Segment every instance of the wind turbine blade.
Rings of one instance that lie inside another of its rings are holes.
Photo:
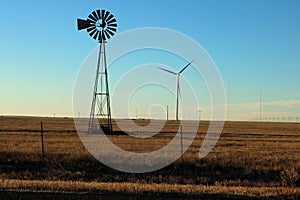
[[[172,74],[176,75],[178,74],[174,72],[160,67],[156,67],[159,69]]]
[[[193,60],[185,66],[179,73],[179,74],[183,72],[194,60]]]

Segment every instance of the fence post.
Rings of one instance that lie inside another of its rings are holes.
[[[183,136],[182,125],[180,125],[181,141],[181,162],[183,162]]]
[[[43,123],[41,120],[41,135],[42,149],[42,158],[44,161],[44,134],[43,127]]]

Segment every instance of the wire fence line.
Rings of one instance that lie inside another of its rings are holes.
[[[36,157],[42,158],[43,150],[46,159],[55,154],[59,155],[74,156],[85,156],[89,154],[80,139],[76,131],[73,118],[47,118],[25,117],[0,117],[0,153],[5,154],[14,153],[25,154],[29,154]],[[280,123],[269,124],[267,123],[262,126],[258,123],[254,122],[229,122],[224,129],[219,146],[231,144],[234,141],[243,145],[252,141],[256,141],[257,138],[262,137],[267,141],[286,140],[290,141],[299,139],[299,124],[290,124]],[[116,137],[115,140],[120,146],[125,148],[132,147],[127,150],[139,150],[140,148],[155,149],[171,140],[180,128],[178,123],[174,121],[168,121],[162,130],[163,138],[157,137],[158,141],[152,141],[145,144],[132,142],[130,138],[126,138]],[[209,121],[200,121],[197,138],[197,148],[193,149],[196,153],[201,144],[201,141],[205,135]],[[149,123],[149,120],[132,120],[136,123],[145,126]],[[183,126],[183,139],[188,136],[187,131],[189,126]],[[43,122],[43,136],[44,146],[42,142],[41,121]],[[117,124],[113,123],[114,129],[118,129]],[[245,128],[251,132],[244,134]],[[157,128],[154,122],[154,129]],[[254,148],[258,148],[256,145]],[[282,148],[287,149],[287,147]]]
[[[42,141],[40,133],[30,134],[24,132],[22,133],[14,134],[7,133],[3,134],[2,132],[0,135],[0,151],[5,152],[37,154],[45,155],[50,154],[78,154],[79,149],[84,149],[83,145],[80,142],[78,137],[74,136],[68,136],[64,134],[59,137],[48,133],[44,133],[44,137]]]
[[[5,153],[18,153],[35,155],[43,158],[45,156],[52,154],[66,154],[75,155],[85,150],[83,145],[82,145],[78,136],[75,129],[70,120],[63,122],[46,120],[46,123],[34,121],[32,121],[29,125],[26,120],[22,123],[15,121],[12,123],[8,123],[0,128],[0,152]]]
[[[43,158],[44,156],[46,157],[52,154],[61,154],[73,156],[78,156],[87,155],[88,152],[80,140],[74,125],[74,121],[71,119],[50,119],[45,119],[45,122],[36,120],[23,120],[16,119],[16,121],[9,121],[5,123],[0,121],[0,152],[5,153],[16,153],[29,154],[37,156]],[[173,133],[173,125],[167,125],[167,129],[170,129]],[[115,123],[113,125],[115,129],[119,129]],[[143,121],[144,124],[147,124],[148,122]],[[176,125],[174,131],[176,131],[176,127],[179,128]],[[155,130],[157,125],[154,125]],[[126,140],[127,143],[130,140]],[[157,126],[159,129],[159,124]]]

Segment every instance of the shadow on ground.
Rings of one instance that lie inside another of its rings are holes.
[[[42,192],[20,191],[0,191],[0,199],[3,200],[7,199],[30,200],[49,200],[53,199],[60,200],[97,200],[141,200],[139,199],[148,200],[184,200],[191,199],[214,200],[262,200],[293,199],[293,198],[285,196],[271,197],[251,197],[238,195],[222,194],[202,194],[197,196],[193,195],[171,194],[145,194],[141,195],[135,194],[108,193],[99,193],[95,194],[89,193],[62,193]]]

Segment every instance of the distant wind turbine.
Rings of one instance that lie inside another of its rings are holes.
[[[176,121],[178,121],[179,120],[178,115],[178,106],[179,102],[180,88],[179,78],[181,73],[195,60],[193,60],[190,62],[183,68],[177,73],[174,72],[160,67],[156,67],[158,68],[159,68],[159,69],[172,74],[175,75],[176,75]]]

